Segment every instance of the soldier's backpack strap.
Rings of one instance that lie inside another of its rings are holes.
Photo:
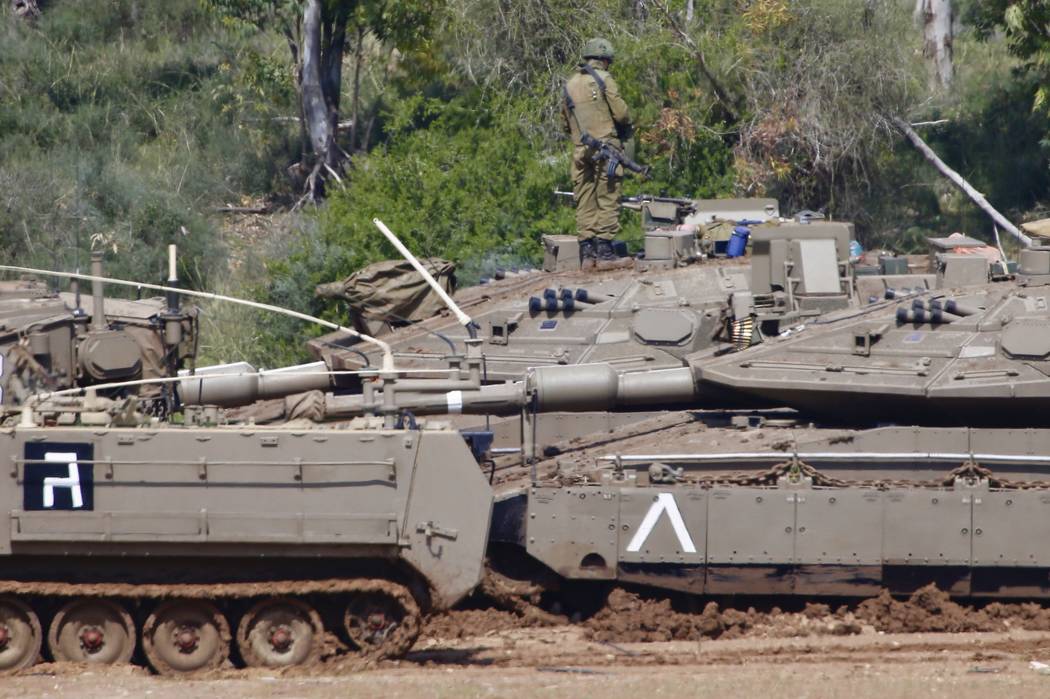
[[[575,111],[575,104],[568,91],[568,85],[567,82],[563,84],[563,94],[567,110],[571,115],[576,124],[581,137],[581,142],[586,143],[589,138],[589,134],[585,131],[580,123],[577,115]]]
[[[606,85],[604,80],[598,74],[593,67],[586,63],[579,64],[579,68],[588,74],[596,83],[608,107],[608,101],[606,95]]]
[[[610,118],[612,118],[613,112],[611,105],[608,100],[606,92],[606,83],[591,65],[584,63],[579,64],[579,68],[590,76],[596,83],[609,111]],[[627,140],[631,135],[630,126],[625,130],[622,126],[613,119],[618,138],[622,141]]]

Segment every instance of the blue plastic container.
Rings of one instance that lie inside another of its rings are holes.
[[[853,261],[859,260],[864,254],[864,250],[858,240],[851,240],[849,246],[849,252],[850,260]]]
[[[726,253],[727,257],[732,258],[744,256],[746,252],[746,248],[751,229],[745,226],[736,226],[733,231],[728,244]]]

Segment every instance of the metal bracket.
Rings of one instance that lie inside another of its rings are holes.
[[[495,319],[490,322],[489,344],[505,346],[509,344],[509,336],[518,325],[521,318],[521,313],[497,320]]]
[[[454,529],[442,527],[429,520],[424,523],[417,524],[416,531],[424,535],[428,541],[434,537],[442,537],[454,541],[458,539],[458,530]]]

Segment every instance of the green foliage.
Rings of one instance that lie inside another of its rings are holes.
[[[932,148],[966,178],[1012,221],[1041,216],[1050,184],[1050,163],[1044,138],[1050,131],[1050,114],[1033,108],[1039,78],[1033,71],[1023,70],[1004,40],[988,34],[981,25],[973,26],[973,9],[984,3],[974,3],[962,6],[963,30],[955,39],[954,50],[957,71],[952,94],[948,100],[928,105],[922,112],[914,112],[920,119],[939,122],[919,129]],[[991,225],[986,215],[943,179],[909,147],[902,145],[886,150],[878,160],[867,198],[865,234],[870,243],[903,250],[923,248],[921,235],[942,235],[957,231],[988,240],[992,238]]]
[[[303,152],[293,47],[297,45],[304,0],[115,0],[99,3],[52,0],[36,25],[7,21],[0,33],[0,254],[10,260],[67,268],[85,264],[91,246],[118,250],[110,272],[147,280],[161,276],[163,246],[174,241],[182,246],[183,278],[231,293],[259,298],[338,319],[343,311],[314,299],[313,286],[346,276],[365,264],[394,254],[370,222],[381,217],[417,253],[454,259],[466,284],[500,267],[537,262],[542,234],[572,232],[573,210],[553,197],[552,189],[569,189],[569,145],[560,128],[561,85],[590,36],[605,35],[615,46],[614,74],[636,120],[638,160],[653,166],[652,181],[627,180],[626,192],[701,197],[771,194],[781,199],[783,211],[813,207],[856,222],[864,242],[905,250],[919,246],[925,234],[987,232],[988,223],[887,126],[887,115],[940,123],[920,129],[931,146],[1013,219],[1045,207],[1050,178],[1045,140],[1050,133],[1048,5],[1032,0],[960,0],[962,33],[955,38],[956,82],[950,95],[928,95],[910,2],[845,3],[834,0],[694,0],[691,20],[684,1],[562,0],[324,0],[325,12],[347,13],[350,43],[344,56],[341,121],[351,119],[354,76],[360,77],[354,141],[343,128],[339,143],[351,156],[342,184],[330,186],[330,202],[281,219],[265,244],[241,243],[212,211],[224,203],[297,201],[301,186],[287,173]],[[245,358],[267,367],[303,359],[302,339],[318,330],[275,316],[209,304],[205,318],[205,361]],[[636,213],[623,213],[623,236],[637,245],[641,235]],[[237,264],[229,264],[223,238],[232,240]]]
[[[0,61],[0,252],[6,259],[65,269],[86,265],[91,246],[109,249],[113,262],[107,267],[112,274],[151,281],[163,277],[165,246],[173,241],[181,247],[182,277],[198,285],[223,266],[222,244],[207,209],[249,195],[268,195],[282,178],[289,138],[287,124],[249,122],[254,87],[265,73],[266,44],[247,44],[229,35],[193,0],[147,3],[122,0],[103,3],[53,2],[38,24],[4,23]],[[257,62],[238,67],[240,56],[255,56]],[[271,104],[271,93],[261,97]]]
[[[460,282],[470,283],[500,267],[537,263],[542,253],[540,239],[543,234],[574,232],[573,210],[554,199],[553,190],[572,188],[568,178],[570,145],[559,129],[560,84],[577,60],[581,38],[565,30],[576,8],[565,1],[545,4],[550,14],[529,14],[530,2],[502,8],[487,2],[455,3],[438,34],[440,50],[406,55],[402,69],[389,79],[383,98],[381,146],[354,159],[346,186],[332,194],[318,214],[320,238],[310,238],[287,258],[272,263],[269,270],[276,284],[297,286],[300,299],[315,284],[341,278],[364,265],[396,254],[374,228],[372,217],[382,218],[417,254],[442,256],[458,262]],[[711,123],[724,128],[713,116],[697,79],[681,68],[682,50],[652,51],[651,44],[626,34],[614,34],[618,59],[613,71],[635,114],[641,136],[638,157],[654,165],[651,181],[627,180],[626,191],[707,198],[732,192],[732,149]],[[637,245],[642,237],[637,214],[623,213],[624,237]],[[471,27],[489,26],[485,43],[454,44],[450,37],[467,37]],[[506,85],[481,85],[501,75],[512,67],[516,71]],[[598,16],[612,11],[613,3],[598,3],[585,11]],[[514,19],[526,22],[533,41],[516,41],[527,30]],[[499,58],[487,63],[492,46]]]
[[[349,18],[349,25],[366,27],[380,39],[389,40],[402,47],[414,45],[426,38],[433,19],[441,4],[435,0],[322,0],[321,12],[330,15],[345,13]],[[304,0],[201,0],[202,5],[217,12],[227,25],[244,30],[278,30],[295,36],[305,4]]]
[[[1024,61],[1024,68],[1035,75],[1039,81],[1034,87],[1034,109],[1050,113],[1050,67],[1050,5],[1044,0],[987,0],[968,6],[966,16],[976,27],[981,38],[990,39],[996,31],[1002,31],[1005,35],[1010,51]]]
[[[914,35],[908,9],[899,3],[843,3],[830,0],[815,0],[805,3],[766,3],[770,10],[761,16],[745,15],[747,46],[743,59],[749,67],[744,87],[753,117],[742,127],[739,177],[751,186],[781,200],[782,209],[825,208],[844,218],[854,218],[866,209],[865,188],[877,158],[899,138],[887,118],[907,114],[921,101],[925,82],[924,66],[907,40]]]
[[[417,254],[441,256],[472,265],[481,273],[485,272],[485,260],[495,254],[524,263],[537,261],[541,253],[538,240],[542,234],[564,232],[572,227],[572,210],[554,205],[553,189],[564,182],[568,155],[546,156],[512,120],[499,117],[515,110],[492,109],[489,121],[469,128],[462,123],[466,112],[455,100],[445,108],[430,99],[418,103],[417,118],[430,120],[426,129],[403,128],[359,164],[348,187],[333,194],[327,206],[319,212],[323,253],[315,258],[310,284],[334,280],[370,262],[396,255],[372,224],[373,216],[384,220]]]

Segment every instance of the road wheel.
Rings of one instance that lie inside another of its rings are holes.
[[[0,598],[0,674],[10,673],[29,666],[36,662],[42,645],[42,629],[37,615],[23,602],[14,598]]]
[[[136,639],[135,629],[130,616],[122,606],[110,600],[102,599],[79,599],[71,602],[62,607],[52,621],[48,636],[48,645],[55,662],[68,662],[114,664],[129,662],[135,649]]]
[[[163,603],[150,614],[143,628],[142,635],[144,652],[153,668],[160,674],[174,675],[195,673],[220,667],[228,657],[230,646],[230,630],[226,619],[212,603],[201,600],[172,600]]]
[[[344,630],[351,643],[366,656],[378,658],[398,657],[409,650],[418,636],[421,628],[419,608],[410,592],[402,586],[386,581],[361,581],[362,590],[352,593],[344,614]]]
[[[283,667],[312,664],[319,659],[322,647],[323,629],[319,616],[314,609],[302,601],[288,598],[273,598],[258,603],[242,617],[237,633],[237,642],[245,665],[257,667]]]

